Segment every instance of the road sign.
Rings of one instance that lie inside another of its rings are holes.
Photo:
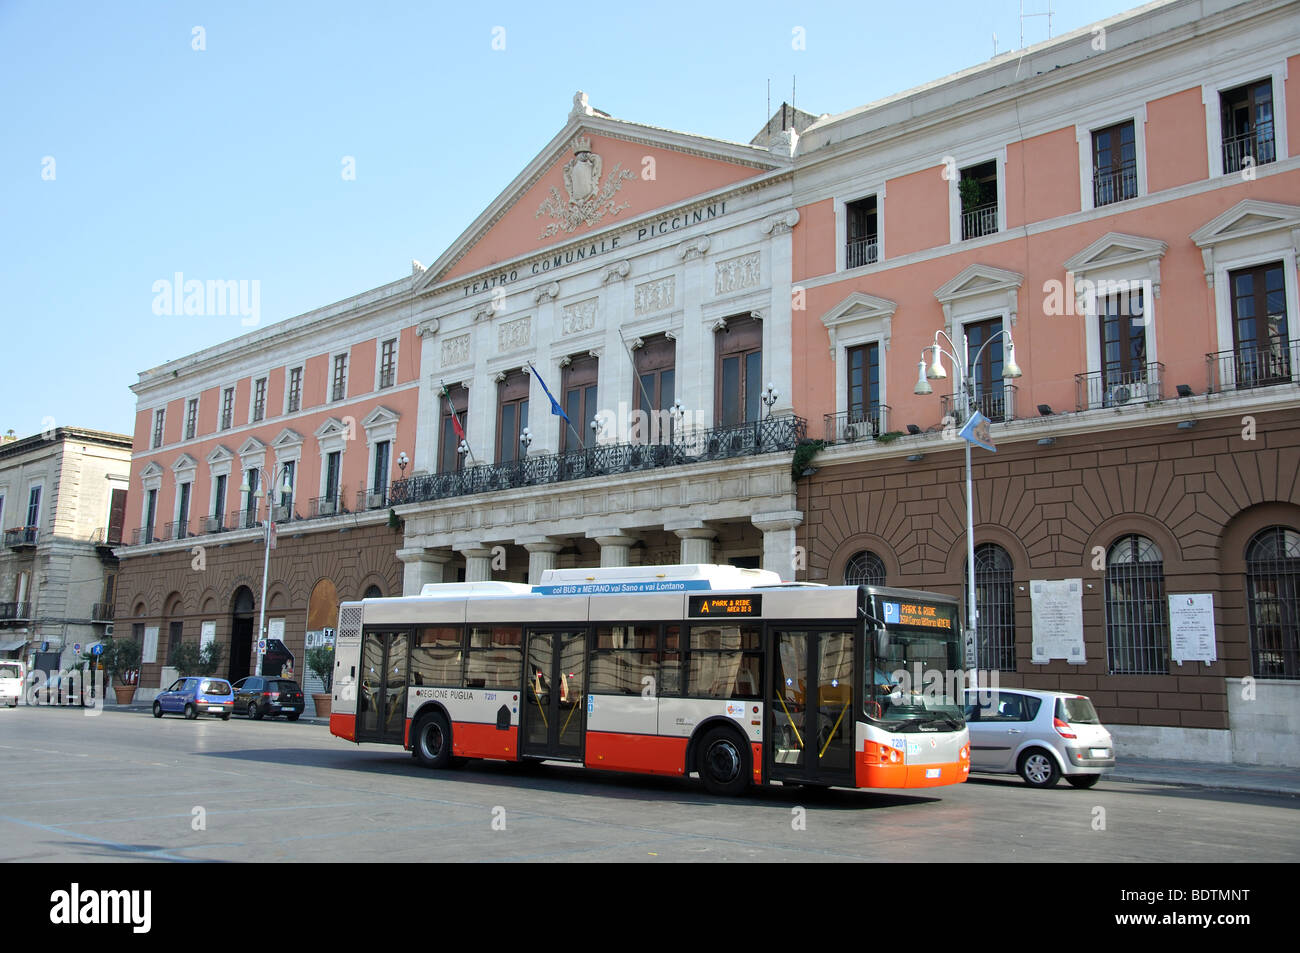
[[[81,647],[82,649],[81,643],[74,643],[74,653],[79,654],[81,653]]]
[[[265,639],[260,639],[258,642],[258,651],[260,655],[266,653],[267,643]]]
[[[962,438],[973,444],[981,447],[992,452],[996,452],[996,447],[991,438],[991,421],[977,410],[971,417],[959,434]]]
[[[102,643],[98,643],[91,647],[91,653],[96,656],[103,654],[104,647]]]

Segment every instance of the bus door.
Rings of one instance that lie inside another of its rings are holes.
[[[583,739],[585,730],[587,639],[586,630],[542,630],[528,629],[524,670],[523,705],[520,714],[522,735],[521,754],[548,758],[581,761],[583,757]]]
[[[408,634],[406,630],[368,629],[363,634],[357,692],[356,742],[404,744],[408,677]]]
[[[854,664],[856,639],[851,631],[775,630],[771,641],[773,657],[767,669],[771,673],[766,708],[769,716],[765,748],[768,777],[809,783],[850,784],[855,780],[854,750],[856,681],[858,669]]]

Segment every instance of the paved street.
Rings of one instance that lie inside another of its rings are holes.
[[[1029,789],[1017,779],[978,779],[953,789],[918,795],[772,788],[736,801],[713,799],[694,782],[606,775],[554,764],[537,769],[479,763],[441,774],[421,770],[401,749],[359,748],[329,736],[326,727],[304,723],[155,719],[145,712],[111,711],[89,718],[77,709],[0,709],[0,861],[240,860],[279,861],[397,860],[804,861],[1294,861],[1300,857],[1300,798],[1188,789],[1143,783],[1106,781],[1092,791]]]

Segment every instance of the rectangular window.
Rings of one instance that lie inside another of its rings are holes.
[[[958,184],[961,212],[961,240],[967,240],[996,233],[998,229],[998,200],[997,165],[994,159],[961,170]]]
[[[968,347],[968,365],[971,369],[971,385],[976,408],[992,421],[1001,421],[1008,418],[1006,403],[1006,387],[1003,377],[1003,339],[1001,334],[1002,324],[1001,317],[967,325],[964,329]]]
[[[846,231],[845,268],[854,268],[875,263],[878,259],[877,197],[873,195],[856,201],[846,203]]]
[[[717,362],[715,381],[715,419],[719,426],[733,426],[761,419],[762,323],[752,317],[729,319],[725,327],[714,334]]]
[[[346,380],[347,354],[339,354],[334,357],[334,366],[331,399],[335,401],[340,401],[346,398]]]
[[[498,463],[514,462],[522,457],[521,433],[528,425],[530,377],[521,371],[516,371],[498,384],[498,419],[496,457]]]
[[[221,416],[221,430],[229,430],[233,425],[233,415],[235,388],[231,387],[223,390]]]
[[[258,502],[257,493],[259,486],[260,471],[254,468],[245,470],[245,483],[248,488],[245,494],[244,507],[244,517],[242,523],[243,527],[253,527],[257,521]]]
[[[439,462],[439,472],[449,473],[457,471],[463,467],[465,455],[459,452],[461,437],[456,428],[459,426],[462,433],[468,428],[468,390],[463,387],[448,388],[448,396],[440,396],[441,416]]]
[[[254,391],[252,413],[252,420],[255,422],[263,420],[265,416],[265,405],[267,378],[259,378],[254,383]]]
[[[1276,158],[1274,130],[1272,79],[1267,79],[1254,82],[1220,93],[1223,163],[1223,174],[1230,174],[1251,166],[1274,162]]]
[[[295,483],[295,473],[296,461],[291,460],[284,463],[282,467],[282,478],[278,490],[280,494],[280,505],[285,508],[292,505],[293,490]],[[290,488],[287,492],[284,487]]]
[[[648,685],[658,685],[658,655],[659,625],[607,625],[597,627],[594,649],[591,660],[589,691],[594,694],[641,695]]]
[[[40,512],[40,507],[42,492],[42,486],[38,485],[30,488],[29,493],[29,503],[27,511],[27,515],[26,526],[39,528]]]
[[[510,690],[517,690],[521,683],[523,666],[522,643],[522,627],[501,625],[491,626],[476,625],[471,630],[465,673],[465,687]]]
[[[386,505],[390,466],[390,441],[382,441],[376,444],[372,476],[370,505],[379,506]]]
[[[454,688],[463,688],[463,630],[461,626],[435,626],[417,630],[411,654],[411,667],[412,683],[417,686],[427,685]]]
[[[165,409],[159,409],[155,411],[152,447],[157,448],[162,446],[165,415]]]
[[[147,494],[144,534],[144,543],[150,543],[155,541],[155,526],[158,489],[150,489]]]
[[[1131,292],[1112,295],[1098,301],[1103,395],[1103,406],[1123,404],[1133,400],[1146,399],[1147,365],[1146,333],[1141,288]]]
[[[199,402],[198,398],[193,398],[188,401],[187,406],[185,433],[185,440],[193,439],[196,435],[198,406]]]
[[[696,697],[721,698],[759,698],[761,694],[761,642],[759,626],[724,625],[720,626],[710,624],[690,626],[690,647],[688,658],[687,694]]]
[[[848,348],[846,353],[847,365],[848,425],[871,423],[873,435],[880,433],[880,376],[879,343],[871,343]]]
[[[295,413],[300,410],[303,367],[294,367],[289,372],[287,413]]]
[[[216,484],[214,496],[214,507],[213,516],[218,522],[218,529],[222,524],[226,504],[227,492],[227,476],[223,474],[216,477]]]
[[[112,489],[111,494],[107,533],[107,542],[111,544],[120,544],[122,540],[122,533],[124,524],[127,499],[127,489]]]
[[[177,650],[180,648],[183,638],[183,622],[179,621],[173,621],[169,623],[169,630],[167,656],[168,664],[173,664]]]
[[[583,449],[595,442],[596,435],[591,426],[592,420],[596,418],[599,408],[597,401],[598,389],[598,359],[589,355],[575,358],[563,369],[561,387],[564,410],[573,426],[561,422],[561,452]]]
[[[1229,272],[1234,347],[1234,371],[1236,388],[1244,388],[1289,382],[1292,374],[1284,267],[1282,261]]]
[[[395,360],[396,356],[397,338],[382,342],[381,349],[379,384],[380,389],[391,387],[395,384],[396,367]]]
[[[1131,120],[1092,132],[1093,147],[1094,206],[1098,207],[1137,197],[1138,185],[1134,121]]]
[[[190,535],[188,529],[191,492],[192,483],[186,482],[179,485],[179,503],[175,538],[184,538]]]
[[[643,439],[648,442],[666,442],[666,436],[671,433],[671,419],[669,411],[675,401],[675,341],[664,335],[658,335],[645,341],[642,347],[635,351],[636,382],[633,403],[635,409],[643,411],[649,417],[648,432]]]
[[[341,466],[341,451],[334,451],[327,455],[325,497],[327,501],[336,502],[338,497]]]

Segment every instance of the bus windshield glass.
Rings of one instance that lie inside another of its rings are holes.
[[[958,730],[965,725],[959,698],[962,690],[961,641],[955,606],[903,606],[902,623],[893,604],[882,602],[886,624],[883,630],[868,629],[867,643],[871,646],[865,680],[868,690],[864,696],[866,718],[889,731],[907,732]],[[918,614],[915,619],[908,617],[909,608]]]

